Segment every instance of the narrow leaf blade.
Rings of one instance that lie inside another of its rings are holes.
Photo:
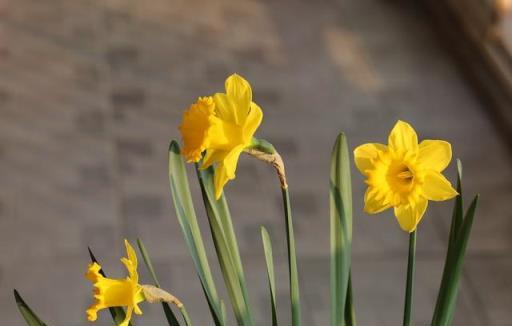
[[[352,198],[350,168],[350,159],[347,142],[345,135],[342,132],[337,139],[332,152],[330,172],[330,215],[331,255],[331,326],[344,326],[346,310],[352,311],[353,307],[346,307],[350,275],[351,263],[352,229]]]
[[[275,296],[276,292],[275,285],[274,266],[273,261],[273,254],[271,242],[268,232],[265,227],[261,227],[261,233],[264,250],[267,270],[267,274],[269,286],[270,297],[271,301],[272,317],[272,326],[278,326],[276,300]]]
[[[33,311],[25,302],[21,296],[15,288],[14,293],[15,301],[16,301],[18,308],[21,314],[25,320],[28,326],[46,326],[46,325]]]
[[[348,286],[347,296],[345,308],[345,325],[348,326],[356,326],[356,316],[354,307],[353,302],[352,288],[351,275],[349,275],[349,279]]]
[[[453,252],[444,265],[448,265],[444,271],[440,289],[431,326],[447,326],[451,325],[457,300],[460,280],[462,273],[462,269],[466,251],[473,223],[479,196],[477,195],[473,200],[463,219],[462,224],[454,242]]]
[[[457,160],[457,190],[458,194],[455,199],[455,202],[452,216],[452,220],[448,244],[449,244],[449,253],[452,246],[453,248],[453,244],[462,223],[464,213],[462,191],[462,164],[460,160]]]
[[[196,165],[196,173],[197,173],[200,185],[204,191],[203,196],[203,200],[208,202],[208,204],[211,210],[207,211],[214,215],[210,218],[215,218],[218,222],[227,246],[236,269],[243,297],[248,310],[251,311],[245,276],[236,236],[230,212],[225,195],[223,193],[217,201],[215,197],[214,176],[214,171],[212,167],[205,169],[199,169],[198,165]]]
[[[169,178],[172,198],[175,206],[179,223],[185,238],[186,243],[194,263],[196,271],[200,280],[214,320],[216,325],[224,325],[225,321],[224,316],[211,271],[207,258],[205,249],[194,208],[190,192],[186,171],[185,164],[181,155],[179,146],[176,141],[171,141],[169,148]]]
[[[233,309],[236,318],[239,325],[252,325],[252,318],[250,308],[243,289],[246,285],[241,279],[235,260],[233,256],[233,251],[227,239],[225,229],[223,226],[223,221],[216,210],[216,205],[211,203],[214,199],[206,187],[205,180],[210,173],[214,173],[210,169],[202,170],[196,169],[198,176],[204,203],[218,259],[221,270]]]

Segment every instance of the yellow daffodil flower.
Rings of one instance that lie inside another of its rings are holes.
[[[448,142],[440,140],[425,140],[418,144],[418,139],[415,130],[406,122],[398,121],[390,133],[387,146],[379,143],[370,143],[359,146],[354,151],[355,163],[360,172],[367,177],[366,182],[368,186],[364,199],[365,205],[364,209],[366,213],[375,214],[392,207],[400,226],[404,231],[413,232],[419,223],[427,208],[428,200],[441,201],[450,199],[457,195],[450,183],[441,173],[448,165],[452,156],[451,146]]]
[[[217,93],[212,97],[200,97],[196,103],[192,104],[184,114],[182,123],[179,128],[184,142],[182,153],[188,162],[197,162],[202,158],[202,153],[206,151],[201,168],[206,168],[216,163],[214,181],[217,200],[221,196],[223,188],[228,181],[235,178],[235,172],[240,154],[251,145],[254,134],[262,121],[263,115],[261,108],[252,101],[252,92],[250,84],[243,78],[237,74],[233,74],[226,79],[225,84],[226,93]]]
[[[102,309],[113,307],[127,307],[125,320],[119,326],[127,326],[131,318],[132,312],[140,315],[142,312],[138,306],[139,303],[145,300],[142,287],[138,282],[137,261],[137,257],[135,251],[126,239],[125,244],[127,252],[127,257],[120,258],[128,271],[129,276],[125,279],[112,279],[104,277],[100,274],[101,266],[97,263],[90,264],[85,277],[92,282],[94,287],[94,295],[95,303],[91,305],[87,311],[87,317],[89,321],[95,321],[97,318],[97,312]]]

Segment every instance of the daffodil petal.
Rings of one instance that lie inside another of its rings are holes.
[[[425,197],[429,200],[438,201],[442,201],[450,199],[457,195],[457,191],[452,187],[450,183],[441,173],[431,170],[426,173],[424,178],[424,182],[422,186],[422,191]]]
[[[133,310],[133,306],[132,308],[131,306],[127,308],[126,314],[125,318],[123,322],[118,325],[120,326],[127,326],[129,324],[132,314]]]
[[[134,283],[138,283],[138,274],[137,270],[138,266],[138,262],[137,257],[135,251],[128,241],[125,238],[125,244],[127,253],[127,257],[125,257],[121,258],[121,261],[125,266],[129,274],[130,280]]]
[[[251,141],[254,134],[261,123],[263,118],[263,113],[260,107],[256,103],[252,102],[250,107],[250,111],[245,122],[245,125],[243,129],[243,137],[245,142],[248,143]]]
[[[452,152],[450,143],[440,140],[425,140],[420,143],[419,147],[419,151],[418,160],[426,169],[430,169],[439,172],[443,171],[447,167],[451,160],[452,156]]]
[[[214,180],[215,192],[216,199],[219,199],[222,193],[223,188],[228,181],[235,178],[235,173],[239,157],[245,146],[238,146],[231,151],[218,165],[215,170]]]
[[[212,165],[213,164],[222,160],[229,154],[229,151],[224,150],[208,149],[204,157],[201,167],[201,169],[205,169]]]
[[[425,212],[428,205],[428,201],[424,198],[420,198],[413,203],[406,204],[394,207],[394,210],[396,218],[402,230],[409,232],[409,233],[414,231],[421,220]]]
[[[403,121],[399,120],[395,125],[390,133],[388,140],[388,143],[391,148],[396,151],[411,151],[416,153],[418,149],[418,140],[417,135],[415,131],[411,125]]]
[[[139,306],[138,307],[138,303],[143,301],[144,299],[143,295],[138,294],[140,295],[137,296],[141,298],[142,299],[137,299],[138,302],[133,306],[135,314],[140,315],[144,314],[143,313]]]
[[[360,172],[364,175],[366,175],[366,171],[372,168],[374,166],[371,162],[372,159],[376,158],[379,152],[387,150],[387,146],[379,143],[368,143],[357,147],[354,151],[354,157],[356,166]]]
[[[138,261],[137,256],[134,249],[128,241],[128,240],[125,239],[125,245],[127,253],[127,257],[132,263],[135,269],[138,267]]]
[[[252,90],[250,85],[244,78],[237,74],[233,74],[227,78],[225,82],[225,87],[227,96],[233,100],[237,109],[235,112],[235,120],[237,124],[243,124],[249,113],[249,107],[252,100]]]
[[[221,196],[225,185],[230,179],[234,179],[228,176],[226,169],[221,163],[216,167],[214,176],[215,194],[215,198],[218,200]]]
[[[368,188],[365,194],[364,203],[365,201],[364,211],[369,214],[376,214],[381,212],[391,207],[391,205],[385,202],[383,199],[377,198],[377,197],[374,190],[373,192],[371,188]]]
[[[237,108],[234,101],[224,93],[216,93],[213,97],[215,104],[215,108],[217,116],[222,120],[233,124],[237,124],[238,119],[237,114]]]

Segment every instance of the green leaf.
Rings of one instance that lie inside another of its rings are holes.
[[[14,296],[19,310],[21,314],[25,320],[28,326],[46,326],[46,325],[33,311],[25,302],[16,289],[14,289]]]
[[[108,309],[116,325],[118,325],[122,323],[125,319],[126,315],[124,309],[121,307],[112,307]],[[88,250],[90,258],[93,263],[97,263],[101,266],[98,262],[91,249],[88,246]],[[106,277],[106,275],[102,268],[98,272],[104,277]],[[133,323],[129,322],[129,326],[133,325],[131,324]]]
[[[331,326],[340,326],[345,324],[345,318],[346,310],[352,311],[354,307],[346,307],[349,284],[351,265],[352,229],[352,197],[350,167],[350,159],[346,136],[342,132],[337,138],[332,153],[330,171],[330,223],[331,247]]]
[[[226,309],[224,301],[221,298],[220,302],[222,314],[224,317],[226,314]]]
[[[214,174],[214,171],[212,167],[201,170],[196,163],[196,170],[200,185],[205,191],[206,196],[203,196],[203,200],[208,202],[208,203],[211,208],[211,213],[215,215],[212,217],[218,220],[228,248],[234,264],[236,267],[238,276],[244,299],[248,307],[248,310],[251,311],[249,301],[249,299],[246,282],[238,244],[229,208],[226,197],[223,192],[218,200],[215,199]]]
[[[213,172],[212,167],[201,171],[196,167],[198,177],[212,235],[217,255],[223,276],[233,309],[236,318],[239,325],[253,325],[250,307],[247,294],[245,281],[241,267],[241,263],[237,257],[238,248],[232,227],[230,215],[226,215],[227,209],[222,203],[217,203],[214,196],[213,185]],[[224,214],[219,213],[224,209]]]
[[[225,325],[225,315],[223,314],[221,302],[219,299],[209,264],[207,258],[204,245],[198,223],[192,200],[186,172],[185,164],[181,155],[179,146],[176,141],[171,141],[169,148],[169,177],[171,192],[179,223],[185,238],[186,243],[193,260],[197,273],[202,285],[215,325]]]
[[[277,314],[276,301],[276,295],[274,271],[273,257],[271,241],[267,230],[262,225],[261,229],[261,233],[264,250],[267,269],[267,273],[269,286],[270,297],[271,301],[272,317],[272,326],[278,326]]]
[[[146,249],[141,240],[137,238],[137,244],[142,256],[144,262],[146,266],[149,271],[152,278],[155,286],[159,288],[161,287],[156,275],[155,271]],[[171,308],[169,304],[165,302],[162,302],[162,306],[167,320],[170,326],[179,326],[179,323]]]
[[[355,310],[353,304],[352,290],[351,275],[349,275],[349,279],[348,286],[347,296],[345,308],[345,325],[348,326],[355,326],[356,324],[356,317]]]
[[[447,296],[449,316],[447,325],[451,325],[451,323],[453,316],[458,292],[459,282],[462,272],[463,264],[468,244],[476,210],[478,203],[479,196],[477,194],[471,203],[469,208],[464,217],[461,227],[457,236],[457,241],[454,252],[454,262],[452,266],[452,272],[453,276],[448,280],[448,287]]]
[[[478,200],[478,195],[473,199],[467,212],[463,218],[461,175],[461,165],[458,161],[458,181],[457,190],[459,194],[456,198],[450,233],[450,239],[441,283],[431,326],[447,326],[451,325],[454,314],[458,293],[459,286],[465,254],[473,223]]]
[[[457,190],[458,194],[455,199],[454,209],[452,215],[452,223],[451,223],[449,239],[448,244],[449,245],[448,254],[450,253],[456,238],[458,230],[460,229],[460,225],[462,224],[464,211],[463,205],[462,188],[461,182],[462,178],[462,166],[461,161],[457,158]]]

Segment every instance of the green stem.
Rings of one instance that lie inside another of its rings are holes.
[[[277,152],[274,146],[269,142],[263,139],[253,138],[252,137],[251,144],[248,148],[251,149],[257,150],[271,155],[276,153]]]
[[[413,300],[414,280],[415,263],[416,241],[416,230],[410,233],[409,240],[409,252],[408,257],[407,276],[407,280],[405,296],[404,316],[403,323],[404,326],[411,326]]]
[[[192,324],[188,313],[184,305],[179,308],[179,309],[185,322],[186,326],[191,326]]]
[[[301,324],[300,301],[299,286],[295,245],[295,240],[293,228],[293,223],[291,213],[291,209],[288,188],[282,188],[282,195],[286,224],[287,244],[288,254],[289,270],[290,292],[291,305],[292,325],[295,326],[300,326]]]

